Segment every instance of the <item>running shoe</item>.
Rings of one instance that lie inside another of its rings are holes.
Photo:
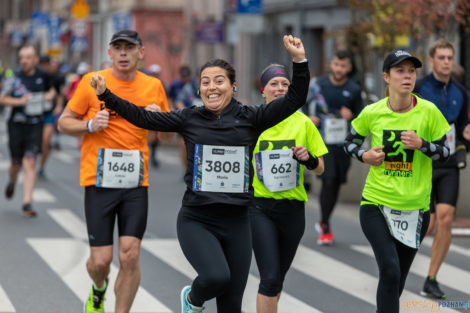
[[[316,223],[315,226],[316,231],[320,234],[317,240],[317,244],[320,245],[332,245],[334,242],[335,238],[330,228],[320,222],[321,223]]]
[[[92,289],[86,303],[85,313],[103,313],[104,311],[104,304],[106,289],[108,285],[108,279],[106,279],[105,284],[106,282],[106,286],[105,290],[101,291],[96,290],[93,283]]]
[[[428,276],[425,281],[423,288],[423,290],[419,293],[423,296],[429,297],[437,299],[446,299],[446,295],[442,292],[436,279],[432,279]]]
[[[151,163],[154,168],[158,168],[159,166],[159,161],[154,157],[151,158]]]
[[[38,174],[38,178],[42,180],[45,180],[46,179],[46,175],[45,174],[44,169],[39,169]]]
[[[27,218],[37,217],[37,212],[33,210],[31,204],[29,203],[25,203],[22,208],[23,212],[23,216]]]
[[[15,188],[15,184],[11,183],[8,183],[6,187],[5,188],[5,195],[6,199],[12,199],[12,198],[14,194]]]
[[[191,289],[191,286],[186,286],[182,289],[181,294],[181,303],[182,313],[192,313],[203,312],[204,308],[205,307],[196,307],[189,303],[188,299],[188,295]]]

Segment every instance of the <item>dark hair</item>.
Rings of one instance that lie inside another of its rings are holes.
[[[201,67],[199,74],[199,78],[201,78],[201,75],[204,69],[211,67],[217,67],[221,68],[225,70],[228,78],[229,78],[231,84],[233,85],[236,81],[236,74],[235,70],[231,64],[226,61],[222,59],[214,59],[209,61]]]
[[[348,51],[344,50],[339,50],[335,52],[334,57],[335,55],[338,59],[342,60],[346,58],[348,58],[351,63],[352,63],[352,56]]]
[[[191,70],[189,66],[187,65],[182,65],[179,70],[180,76],[191,76]]]

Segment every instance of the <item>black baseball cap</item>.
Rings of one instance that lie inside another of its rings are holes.
[[[109,44],[111,44],[117,41],[126,41],[135,45],[142,45],[142,42],[137,32],[133,30],[122,30],[117,32],[113,35]]]
[[[383,72],[387,72],[390,68],[395,66],[404,61],[405,60],[409,60],[414,64],[415,68],[419,68],[422,67],[422,63],[418,58],[413,56],[408,52],[406,50],[400,49],[395,49],[387,55],[384,61],[383,66]]]

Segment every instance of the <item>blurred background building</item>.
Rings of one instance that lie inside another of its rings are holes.
[[[326,73],[328,62],[336,49],[349,49],[354,53],[359,78],[366,92],[380,96],[383,92],[380,68],[381,58],[388,47],[400,45],[409,48],[425,58],[427,44],[439,36],[444,35],[453,42],[456,48],[456,63],[466,68],[470,65],[470,34],[464,30],[468,25],[470,3],[464,0],[396,1],[354,0],[120,0],[2,0],[0,14],[0,57],[3,64],[15,65],[16,51],[22,43],[31,42],[38,46],[41,53],[58,58],[72,67],[85,60],[98,70],[107,59],[108,42],[112,34],[120,29],[131,28],[137,30],[143,39],[146,55],[142,67],[160,63],[162,70],[160,77],[167,82],[177,78],[179,66],[186,63],[196,72],[203,63],[212,58],[223,58],[234,64],[237,70],[239,89],[238,98],[248,103],[258,102],[257,78],[264,67],[273,62],[291,64],[282,44],[282,34],[291,33],[302,38],[305,44],[312,72],[317,76]],[[402,20],[407,13],[422,21],[418,29],[412,19]],[[429,12],[413,12],[419,9],[426,10],[420,2],[429,3]],[[428,25],[430,17],[436,15],[436,20],[445,22]],[[414,3],[407,12],[396,11],[408,6],[402,3]],[[465,81],[470,85],[470,74]],[[382,9],[379,2],[388,6]],[[386,42],[389,33],[393,38]],[[444,14],[437,10],[448,10]],[[392,32],[401,32],[398,36]]]
[[[0,11],[0,67],[15,68],[18,47],[27,42],[36,44],[41,54],[57,58],[73,70],[82,60],[92,65],[93,70],[99,70],[108,60],[107,51],[109,40],[114,32],[128,28],[137,30],[141,35],[145,48],[145,58],[140,67],[145,68],[152,64],[160,64],[160,78],[167,84],[178,78],[180,65],[189,65],[196,77],[198,68],[211,58],[223,58],[233,64],[237,71],[238,90],[236,98],[246,104],[261,103],[258,78],[262,70],[271,63],[282,63],[290,67],[291,61],[283,46],[282,34],[291,34],[301,37],[305,45],[312,74],[318,76],[328,73],[328,62],[336,49],[346,49],[353,53],[355,64],[355,74],[362,87],[365,103],[370,103],[384,95],[384,87],[381,70],[384,53],[395,47],[407,48],[426,61],[428,45],[438,38],[444,37],[451,41],[456,49],[455,62],[467,70],[464,81],[468,89],[470,81],[470,0],[239,0],[2,0]],[[350,182],[341,193],[341,200],[358,200],[367,169],[356,161],[349,176]],[[470,203],[470,194],[462,193],[458,203]],[[462,172],[463,186],[470,181],[470,170]],[[424,61],[425,67],[419,74],[424,75],[430,71],[428,64]]]

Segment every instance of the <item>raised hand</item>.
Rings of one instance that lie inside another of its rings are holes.
[[[105,92],[107,87],[106,86],[105,78],[102,76],[98,74],[94,74],[96,75],[93,75],[91,80],[90,82],[91,88],[92,86],[95,90],[96,95],[100,95]]]
[[[293,58],[294,63],[295,62],[300,62],[304,60],[305,58],[305,50],[302,42],[300,38],[294,37],[291,35],[284,35],[283,40],[286,49],[290,54]]]
[[[93,132],[101,131],[102,130],[108,126],[109,118],[109,112],[106,110],[104,109],[98,112],[97,112],[94,118],[91,123],[91,127]]]
[[[385,147],[383,146],[379,146],[377,147],[373,147],[369,150],[363,153],[362,158],[364,162],[374,166],[380,166],[384,160],[385,156],[385,153],[381,150]]]

